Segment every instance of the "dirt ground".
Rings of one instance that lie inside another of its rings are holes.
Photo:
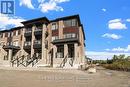
[[[10,70],[0,69],[0,87],[130,87],[130,72],[126,72],[116,71],[109,70],[99,67],[97,69],[97,73],[91,74],[86,71],[74,70],[69,70],[63,69],[65,70],[57,69],[50,69],[30,70]]]

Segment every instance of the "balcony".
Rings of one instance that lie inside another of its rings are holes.
[[[79,41],[78,34],[71,33],[69,34],[64,34],[64,38],[62,39],[56,39],[52,41],[52,44],[58,44],[71,43],[79,43]]]
[[[42,29],[38,28],[36,28],[34,32],[34,35],[42,35]]]
[[[32,30],[31,29],[27,29],[24,34],[25,37],[29,37],[32,36]]]
[[[25,41],[24,43],[24,47],[22,47],[26,50],[30,50],[29,49],[31,50],[31,41]]]
[[[3,50],[4,48],[7,52],[8,49],[19,50],[20,50],[20,47],[18,45],[14,44],[11,42],[7,43],[7,44],[3,46]]]
[[[36,49],[40,49],[42,46],[42,41],[40,40],[34,40],[33,48]]]
[[[5,45],[4,44],[3,49],[7,51],[10,49],[16,50],[20,50],[20,47],[18,46],[12,45],[14,44],[8,44],[10,45]]]

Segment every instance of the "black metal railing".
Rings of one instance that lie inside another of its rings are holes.
[[[19,57],[17,57],[13,59],[10,61],[13,68],[14,64],[15,65],[18,67],[21,65],[25,67],[26,67],[31,64],[32,64],[32,68],[38,61],[39,60],[41,59],[41,55],[36,56],[36,54],[34,54],[32,58],[31,55],[26,55],[28,56],[23,55]]]
[[[67,62],[68,55],[67,53],[60,65],[61,69],[62,68],[64,67],[66,62]]]

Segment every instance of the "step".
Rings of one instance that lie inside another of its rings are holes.
[[[10,67],[11,65],[12,64],[8,61],[0,60],[0,67]]]

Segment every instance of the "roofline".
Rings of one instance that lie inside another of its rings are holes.
[[[39,17],[41,18],[36,18],[29,20],[21,22],[24,26],[25,24],[37,21],[45,19],[48,23],[50,21],[46,18],[48,17]]]
[[[73,18],[77,18],[79,22],[79,25],[81,25],[81,23],[80,19],[79,14],[77,14],[75,15],[67,16],[54,19],[55,20],[50,20],[50,22],[55,22],[61,20],[65,20]]]
[[[23,26],[19,27],[15,27],[7,30],[0,30],[0,32],[9,32],[14,30],[18,30],[25,27]]]

